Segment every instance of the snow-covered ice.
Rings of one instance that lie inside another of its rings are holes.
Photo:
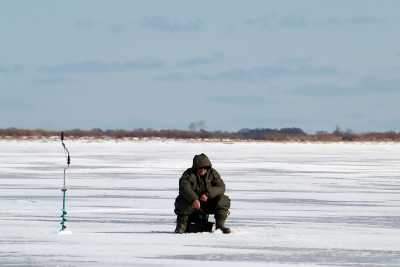
[[[0,266],[146,266],[270,266],[346,266],[389,267],[400,266],[400,144],[284,144],[247,142],[232,143],[169,141],[71,141],[67,139],[66,144],[71,153],[72,161],[67,174],[67,188],[68,234],[58,234],[62,203],[62,180],[65,157],[60,141],[0,141]],[[173,206],[177,191],[179,175],[191,164],[193,155],[201,152],[207,153],[227,185],[227,193],[232,200],[231,214],[227,224],[234,230],[233,234],[211,233],[172,235],[175,225]]]

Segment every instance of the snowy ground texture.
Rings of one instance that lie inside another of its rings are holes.
[[[259,143],[227,143],[168,141],[93,142],[65,140],[73,158],[67,177],[67,207],[69,218],[67,225],[72,234],[58,235],[62,199],[61,187],[65,158],[60,141],[0,141],[0,266],[257,266],[336,266],[391,267],[400,266],[400,144],[281,144]],[[190,165],[193,155],[201,152],[207,153],[227,184],[227,194],[232,198],[232,207],[228,225],[235,231],[230,235],[224,235],[220,232],[182,235],[172,234],[176,223],[173,208],[180,174]]]

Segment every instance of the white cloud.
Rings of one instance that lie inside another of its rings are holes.
[[[140,24],[143,28],[156,30],[170,32],[196,32],[204,30],[204,22],[199,19],[193,19],[181,20],[158,16],[152,16],[154,17],[149,17],[142,19],[141,24]]]
[[[207,98],[207,101],[211,103],[219,104],[238,105],[252,105],[250,106],[258,105],[262,105],[266,102],[265,101],[264,97],[260,96],[245,95],[235,96],[230,95],[227,95],[223,96],[211,96]]]
[[[77,20],[74,25],[78,30],[93,30],[95,28],[96,24],[93,20],[87,19],[80,19],[82,20]]]
[[[358,96],[368,94],[380,95],[381,96],[387,94],[400,93],[399,83],[400,85],[400,79],[387,79],[372,77],[366,77],[351,85],[325,84],[318,84],[306,85],[296,88],[292,92],[299,95],[312,96],[323,97],[336,96],[341,97]]]
[[[181,82],[191,80],[218,81],[247,82],[258,82],[285,77],[320,77],[340,75],[342,74],[339,70],[334,67],[328,66],[298,65],[291,66],[286,64],[278,66],[276,65],[258,66],[247,68],[233,68],[229,70],[215,73],[202,73],[198,72],[196,73],[176,72],[159,76],[156,78],[161,80]]]
[[[335,26],[339,27],[352,26],[380,25],[388,22],[388,20],[384,18],[371,16],[363,16],[341,17],[317,18],[312,18],[304,16],[295,15],[285,16],[274,16],[271,15],[267,16],[263,16],[246,19],[243,24],[250,26],[253,26],[259,29],[285,28],[296,29],[315,27],[313,28],[328,26]]]
[[[386,19],[377,17],[367,16],[356,16],[352,17],[348,17],[344,18],[336,17],[332,17],[320,22],[322,24],[335,25],[339,26],[358,25],[370,25],[383,24],[387,22]]]
[[[22,72],[24,69],[25,68],[21,65],[17,64],[13,65],[0,65],[0,75],[1,73],[6,74],[13,74]]]
[[[224,56],[223,53],[215,53],[210,56],[206,57],[198,57],[187,59],[183,61],[177,63],[177,66],[182,67],[194,67],[203,65],[207,65],[216,63],[221,62],[224,60]]]
[[[113,24],[109,26],[109,29],[111,33],[115,34],[119,34],[127,31],[127,25],[123,24]]]
[[[67,63],[59,65],[49,66],[42,67],[37,70],[40,72],[63,73],[93,73],[116,72],[138,71],[143,70],[152,70],[164,68],[165,64],[160,60],[146,59],[141,60],[116,62],[87,61],[83,62]]]

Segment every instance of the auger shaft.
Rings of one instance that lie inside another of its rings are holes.
[[[65,224],[66,220],[67,222],[66,215],[67,217],[66,204],[66,190],[67,192],[66,183],[66,171],[68,168],[70,164],[71,160],[69,152],[67,148],[64,143],[64,132],[61,132],[61,139],[62,145],[66,154],[67,162],[66,166],[64,167],[63,186],[61,189],[61,190],[63,193],[63,204],[61,218],[61,231],[65,230],[67,228]]]

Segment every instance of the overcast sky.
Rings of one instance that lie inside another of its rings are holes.
[[[191,122],[204,120],[208,130],[237,130],[243,128],[270,128],[299,127],[308,132],[319,130],[333,131],[338,126],[358,132],[400,130],[400,0],[282,1],[253,0],[249,1],[149,1],[88,1],[9,1],[0,2],[0,128],[10,127],[56,129],[170,128],[187,129]]]

